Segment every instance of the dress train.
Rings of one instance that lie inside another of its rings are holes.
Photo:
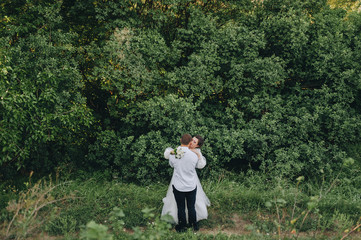
[[[206,195],[201,185],[199,178],[197,176],[197,184],[196,201],[195,205],[197,220],[198,221],[209,218],[208,217],[208,212],[207,207],[211,206],[210,205],[210,201]],[[173,176],[166,195],[166,196],[163,200],[162,216],[168,214],[174,219],[171,223],[176,224],[178,224],[178,219],[177,206],[175,198],[173,192],[172,183],[173,185]],[[187,215],[187,211],[186,209],[186,213]]]

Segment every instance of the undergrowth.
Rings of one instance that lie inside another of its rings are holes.
[[[167,183],[156,183],[141,186],[122,182],[117,179],[109,180],[96,175],[87,179],[43,179],[35,183],[28,182],[26,190],[13,194],[7,194],[7,204],[2,205],[0,220],[0,239],[24,239],[45,234],[64,239],[222,239],[303,239],[324,237],[338,239],[352,236],[360,230],[361,205],[359,198],[361,192],[357,184],[359,180],[351,172],[325,176],[322,181],[316,182],[306,181],[302,176],[296,179],[287,179],[275,177],[266,177],[256,174],[240,175],[236,176],[228,173],[219,174],[218,178],[202,179],[202,185],[211,202],[208,219],[200,222],[201,231],[195,234],[191,231],[181,234],[176,233],[170,225],[160,217],[162,202],[168,187]],[[234,220],[237,215],[246,225],[240,227]],[[230,233],[224,230],[233,228],[237,230]]]

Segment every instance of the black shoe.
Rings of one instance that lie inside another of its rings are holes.
[[[176,224],[175,229],[178,233],[185,232],[186,232],[186,228],[183,226],[177,225]]]
[[[198,223],[194,223],[193,226],[193,230],[197,232],[198,230],[199,232],[199,224]]]

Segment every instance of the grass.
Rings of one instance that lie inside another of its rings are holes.
[[[85,234],[95,233],[111,236],[115,239],[270,239],[340,239],[350,233],[347,239],[361,239],[358,234],[361,214],[360,189],[350,179],[334,178],[320,183],[304,182],[300,179],[291,181],[277,178],[268,179],[255,175],[238,177],[222,175],[219,179],[202,179],[202,185],[211,202],[208,219],[201,222],[201,231],[196,234],[192,232],[178,234],[167,224],[159,219],[162,206],[162,199],[165,195],[168,187],[168,183],[155,183],[145,186],[119,182],[117,179],[104,180],[100,174],[94,177],[77,179],[69,181],[68,179],[42,180],[28,185],[27,189],[16,194],[11,191],[2,191],[8,204],[1,209],[0,222],[0,239],[36,239],[37,237],[53,239],[100,239],[95,236],[92,238]],[[88,225],[92,220],[94,225]]]

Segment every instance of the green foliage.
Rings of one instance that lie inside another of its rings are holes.
[[[62,20],[58,15],[60,8],[60,4],[48,4],[40,2],[36,4],[24,3],[23,7],[25,12],[18,16],[9,16],[6,30],[1,29],[3,33],[0,40],[1,62],[0,88],[1,92],[0,111],[0,123],[3,130],[0,134],[1,149],[0,156],[0,165],[8,167],[9,170],[16,168],[24,168],[28,171],[33,170],[37,171],[41,169],[48,171],[60,163],[71,160],[75,152],[80,152],[86,138],[88,128],[92,123],[92,117],[83,97],[80,91],[82,87],[81,78],[76,61],[72,58],[76,51],[72,44],[75,34],[65,32],[60,27]],[[23,26],[21,22],[28,17],[35,17],[27,22],[27,26]],[[2,170],[1,175],[10,174]]]
[[[338,236],[343,235],[345,230],[350,230],[358,222],[361,212],[359,197],[361,193],[358,184],[350,181],[356,173],[348,172],[353,168],[352,160],[348,159],[345,163],[344,168],[336,173],[328,174],[321,174],[324,180],[320,182],[311,182],[302,177],[292,180],[271,176],[261,175],[256,172],[240,177],[231,173],[225,172],[221,175],[206,179],[202,179],[202,185],[211,202],[208,219],[200,222],[202,231],[196,234],[191,231],[181,234],[171,231],[168,223],[159,217],[162,205],[161,199],[165,196],[168,186],[164,184],[138,185],[121,183],[117,180],[106,181],[96,177],[64,183],[60,178],[57,185],[50,182],[43,181],[33,185],[23,192],[19,192],[19,199],[12,195],[7,211],[8,216],[0,226],[0,236],[4,238],[8,237],[19,238],[26,236],[36,238],[42,232],[54,237],[63,237],[67,239],[77,239],[81,237],[91,239],[110,237],[117,239],[228,239],[221,230],[217,235],[213,230],[240,227],[248,234],[228,236],[232,239],[246,239],[245,237],[261,239],[269,233],[274,238],[273,231],[278,233],[278,226],[282,236],[287,237],[291,230],[295,229],[302,234],[311,231],[321,238],[324,231],[336,231]],[[12,219],[9,232],[5,232]],[[236,225],[247,223],[248,227]],[[237,217],[243,220],[237,221]],[[209,231],[213,233],[204,233]]]
[[[166,191],[166,186],[162,184],[158,185],[151,185],[144,188],[133,184],[124,184],[116,180],[110,181],[94,177],[90,179],[80,179],[71,183],[66,187],[57,189],[56,196],[60,196],[75,192],[78,198],[66,205],[66,209],[46,224],[46,229],[52,234],[65,233],[75,219],[75,231],[79,230],[80,226],[85,225],[93,219],[96,223],[107,223],[110,230],[117,232],[123,227],[130,229],[133,227],[146,225],[146,220],[142,218],[143,214],[140,210],[149,206],[155,207],[157,212],[161,212],[161,206],[162,202],[160,200]],[[63,226],[59,225],[60,222],[67,222]],[[127,217],[123,218],[123,214]]]
[[[293,1],[289,0],[239,1],[183,1],[178,0],[160,1],[139,0],[123,1],[60,1],[55,4],[46,0],[31,2],[5,0],[0,6],[0,55],[0,127],[0,152],[1,178],[11,179],[19,169],[26,173],[32,170],[48,172],[58,165],[71,164],[84,170],[101,169],[128,181],[146,182],[169,179],[171,171],[163,157],[165,147],[176,147],[182,133],[200,134],[207,138],[202,151],[209,162],[202,174],[216,175],[226,169],[238,173],[252,169],[292,179],[300,175],[310,178],[318,178],[321,171],[331,172],[340,167],[344,158],[352,157],[359,163],[353,147],[359,145],[361,105],[360,62],[361,58],[360,31],[360,12],[329,6],[326,0]]]
[[[158,217],[155,218],[155,214],[153,213],[153,209],[146,208],[142,210],[144,219],[147,219],[147,227],[145,231],[143,231],[138,227],[134,228],[134,233],[132,237],[132,239],[150,239],[157,240],[164,239],[165,236],[169,235],[169,231],[171,227],[171,224],[166,220],[172,217],[167,215],[166,215],[160,218]]]
[[[1,226],[0,236],[6,239],[11,238],[24,239],[40,230],[43,222],[53,219],[58,213],[60,209],[51,206],[61,201],[64,202],[73,199],[73,194],[63,195],[58,198],[55,198],[54,189],[58,188],[61,185],[55,185],[50,181],[41,180],[31,186],[28,181],[28,188],[24,191],[19,193],[18,199],[13,199],[9,201],[6,209],[12,217],[11,219],[5,219]]]
[[[49,233],[53,235],[61,235],[68,236],[75,232],[78,228],[78,220],[74,218],[74,217],[70,215],[60,214],[61,215],[57,216],[46,223],[44,227],[44,230]]]
[[[102,240],[100,239],[108,240],[112,240],[113,238],[113,236],[107,232],[109,228],[101,224],[97,224],[93,221],[89,221],[91,222],[87,223],[86,228],[80,235],[81,239],[92,240]]]
[[[109,220],[112,226],[113,231],[117,232],[121,232],[124,228],[124,224],[125,224],[123,219],[121,218],[125,217],[124,211],[117,207],[114,207],[112,212],[110,214]]]
[[[167,160],[163,158],[163,153],[168,144],[159,131],[153,131],[141,136],[135,140],[132,136],[125,138],[117,137],[113,131],[106,131],[99,133],[102,135],[97,137],[97,141],[89,147],[88,159],[88,163],[102,168],[111,167],[116,175],[124,181],[139,181],[144,183],[156,180],[163,180],[170,172],[163,169],[171,169]]]

